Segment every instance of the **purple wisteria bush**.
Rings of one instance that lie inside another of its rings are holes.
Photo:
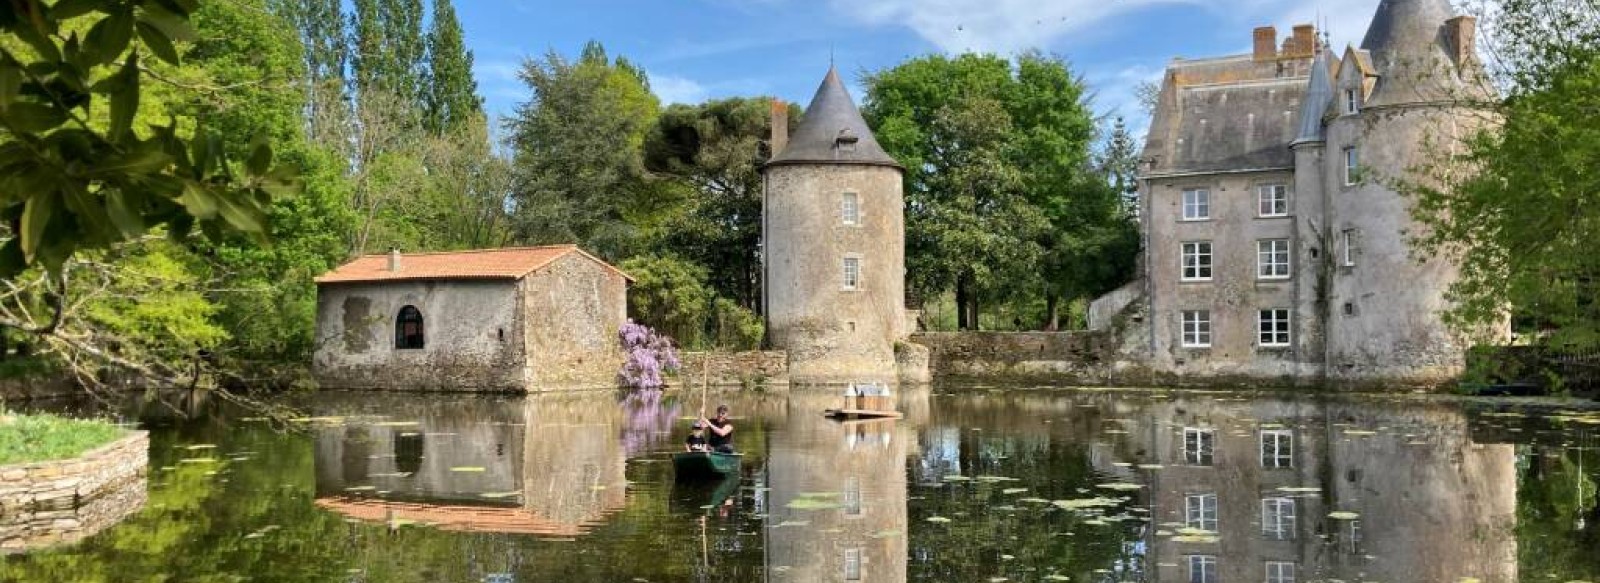
[[[682,366],[671,338],[658,333],[653,329],[629,319],[619,330],[619,335],[625,354],[625,361],[617,376],[620,385],[637,390],[653,391],[660,390],[664,385],[663,374],[677,371]]]

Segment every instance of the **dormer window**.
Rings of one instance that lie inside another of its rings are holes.
[[[1344,114],[1354,114],[1359,112],[1359,92],[1355,89],[1347,89],[1344,93]]]
[[[835,140],[835,145],[841,152],[848,153],[853,152],[860,138],[856,135],[848,128],[842,128],[839,132]]]

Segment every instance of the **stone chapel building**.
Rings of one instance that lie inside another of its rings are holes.
[[[787,351],[791,383],[896,382],[896,345],[908,335],[905,299],[903,168],[882,149],[849,96],[835,69],[830,68],[791,139],[787,136],[787,106],[774,106],[772,157],[765,167],[762,223],[764,303],[769,341],[775,349]]]
[[[1389,185],[1429,158],[1431,146],[1446,147],[1479,124],[1460,98],[1489,96],[1475,51],[1475,19],[1455,14],[1447,0],[1382,0],[1360,46],[1334,53],[1309,25],[1298,26],[1280,46],[1274,27],[1255,29],[1253,53],[1201,59],[1176,59],[1167,69],[1143,155],[1141,178],[1144,318],[1134,326],[1145,364],[1158,373],[1209,378],[1268,378],[1331,382],[1436,384],[1461,372],[1466,345],[1442,323],[1449,288],[1459,270],[1447,257],[1419,257],[1410,241],[1422,228],[1409,214],[1411,202]]]
[[[360,257],[316,279],[318,290],[316,344],[311,371],[324,388],[532,392],[555,389],[616,387],[616,374],[624,359],[617,334],[626,319],[627,274],[572,245],[430,253],[371,255]]]

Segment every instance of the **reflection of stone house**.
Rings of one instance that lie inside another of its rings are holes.
[[[566,536],[583,535],[626,505],[625,452],[616,437],[622,426],[621,412],[607,393],[529,396],[522,400],[490,401],[428,401],[424,406],[396,401],[373,409],[367,395],[360,406],[334,408],[323,413],[344,414],[352,410],[381,411],[382,419],[349,415],[343,424],[316,429],[317,505],[353,518],[372,521],[396,519],[459,531]]]
[[[1475,21],[1455,14],[1446,0],[1383,0],[1360,47],[1334,54],[1310,25],[1297,26],[1280,47],[1274,27],[1256,29],[1253,53],[1212,58],[1175,60],[1168,68],[1144,152],[1141,177],[1146,319],[1134,325],[1144,357],[1155,371],[1181,375],[1432,384],[1460,372],[1465,346],[1444,324],[1440,314],[1450,306],[1445,293],[1458,271],[1447,256],[1416,257],[1410,241],[1422,228],[1409,214],[1411,203],[1391,185],[1434,156],[1430,143],[1446,143],[1472,128],[1478,119],[1459,100],[1481,98],[1484,88],[1474,46]]]
[[[628,275],[573,246],[559,246],[438,253],[376,255],[360,257],[318,278],[317,346],[312,369],[322,386],[344,388],[535,391],[553,388],[613,386],[621,358],[616,333],[625,320]]]

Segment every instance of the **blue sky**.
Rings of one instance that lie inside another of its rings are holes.
[[[622,54],[645,68],[661,101],[692,103],[715,97],[770,95],[806,104],[826,71],[831,53],[860,102],[860,73],[889,67],[910,57],[934,52],[957,53],[969,50],[1011,54],[1034,47],[1064,57],[1090,82],[1100,113],[1126,115],[1137,129],[1146,125],[1131,91],[1140,80],[1158,80],[1165,64],[1174,56],[1199,57],[1248,52],[1254,26],[1273,24],[1285,35],[1293,23],[1326,21],[1336,47],[1359,42],[1379,0],[456,0],[470,50],[474,50],[476,78],[491,115],[508,115],[529,93],[515,75],[523,59],[553,50],[572,56],[589,38],[601,41],[613,55]]]

